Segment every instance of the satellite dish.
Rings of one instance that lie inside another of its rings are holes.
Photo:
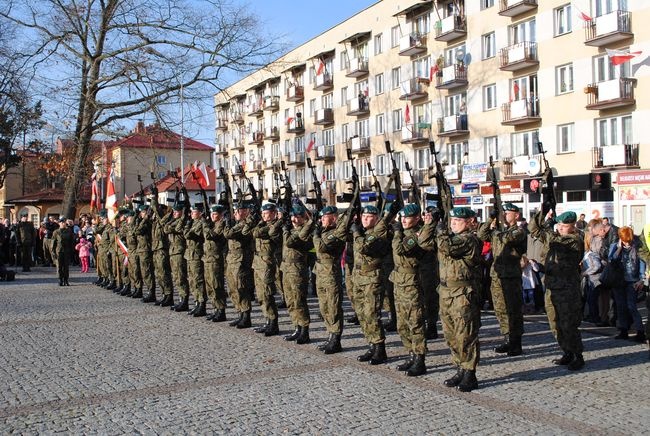
[[[526,171],[526,174],[530,176],[535,176],[539,174],[541,170],[540,162],[536,159],[529,159],[528,163],[528,167]]]

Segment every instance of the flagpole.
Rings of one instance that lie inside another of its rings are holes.
[[[183,88],[183,82],[180,85],[180,92],[181,114],[180,112],[181,118],[181,130],[180,149],[180,153],[181,181],[184,185],[185,180],[184,173],[184,111]]]

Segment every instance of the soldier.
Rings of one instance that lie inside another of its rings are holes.
[[[113,261],[115,257],[115,242],[114,238],[115,232],[107,214],[101,215],[102,223],[101,237],[99,243],[99,247],[102,253],[101,259],[102,263],[102,270],[105,276],[105,281],[101,286],[109,290],[112,290],[116,288],[115,273],[113,266]]]
[[[130,295],[132,291],[131,284],[135,282],[135,274],[137,262],[133,262],[136,256],[137,242],[137,238],[133,230],[134,226],[135,212],[132,210],[125,210],[123,214],[123,221],[118,232],[118,236],[122,242],[126,247],[127,253],[126,257],[122,260],[122,268],[124,285],[119,294],[122,296]]]
[[[313,246],[312,237],[313,222],[309,218],[303,205],[294,205],[290,213],[290,222],[285,222],[283,232],[284,237],[282,269],[283,273],[283,283],[288,311],[295,329],[293,333],[283,338],[288,341],[295,341],[299,344],[310,343],[309,330],[310,321],[309,310],[307,303],[308,271],[307,254]]]
[[[187,272],[187,262],[184,256],[186,249],[186,241],[184,235],[185,224],[184,207],[180,204],[173,206],[172,219],[163,226],[164,232],[167,234],[169,242],[169,259],[174,287],[178,290],[180,301],[175,305],[171,306],[171,309],[177,312],[189,311],[189,286]]]
[[[234,221],[227,223],[223,231],[223,235],[228,241],[228,259],[226,267],[226,277],[230,297],[234,307],[240,316],[228,324],[241,329],[251,327],[250,313],[251,309],[251,301],[253,297],[253,286],[250,273],[252,266],[254,246],[252,236],[244,232],[248,225],[247,221],[250,211],[247,206],[238,202],[234,207]]]
[[[116,231],[116,243],[117,247],[116,251],[117,257],[116,265],[118,281],[118,287],[112,292],[120,294],[127,288],[130,288],[130,279],[128,265],[128,257],[127,234],[129,227],[127,224],[127,217],[130,211],[126,207],[119,210],[116,220],[118,224]]]
[[[382,277],[382,307],[388,312],[388,319],[383,322],[384,331],[392,332],[397,331],[397,315],[394,291],[394,284],[389,278],[395,267],[392,250],[388,250],[382,261],[381,275]],[[387,240],[391,242],[394,236],[392,228],[388,226]],[[385,213],[389,213],[390,205],[386,205],[385,209]]]
[[[278,249],[282,242],[282,221],[277,218],[277,209],[275,203],[267,203],[262,206],[261,219],[256,225],[246,229],[243,233],[249,233],[253,236],[255,245],[255,255],[253,261],[254,278],[257,297],[266,321],[265,325],[256,328],[254,332],[263,333],[266,337],[277,335],[279,331],[278,320],[278,310],[275,302],[276,286],[275,282],[277,265],[275,257]]]
[[[59,224],[55,220],[54,216],[50,216],[44,224],[45,230],[43,241],[43,250],[44,254],[45,266],[54,266],[56,261],[54,253],[52,249],[52,242],[53,232],[59,228]]]
[[[475,214],[472,209],[464,207],[456,207],[449,212],[451,230],[442,221],[438,228],[437,238],[438,244],[438,259],[440,267],[440,283],[439,287],[440,303],[440,313],[445,339],[451,351],[453,364],[458,368],[456,374],[443,382],[447,387],[454,387],[463,392],[468,392],[479,387],[475,372],[480,358],[478,332],[480,325],[479,267],[482,242],[472,233],[471,228]]]
[[[98,286],[107,286],[109,282],[107,274],[104,269],[105,246],[102,243],[101,236],[105,227],[105,223],[109,222],[105,218],[107,217],[107,213],[106,209],[101,209],[98,213],[96,219],[96,223],[94,230],[95,242],[94,240],[95,248],[95,262],[97,270],[98,279],[93,283]]]
[[[151,241],[152,239],[153,263],[156,280],[156,282],[160,287],[164,297],[160,300],[156,300],[154,295],[155,304],[165,308],[173,305],[173,292],[169,254],[169,240],[163,229],[166,224],[172,219],[172,214],[171,210],[163,216],[162,208],[166,206],[158,205],[158,191],[155,185],[152,189],[153,196],[151,206],[153,211],[152,230]]]
[[[29,272],[32,265],[32,253],[36,237],[36,231],[32,222],[27,219],[27,212],[23,212],[17,227],[16,235],[17,241],[17,247],[19,247],[21,251],[22,272]]]
[[[545,216],[539,211],[530,224],[531,235],[540,239],[544,244],[547,251],[544,265],[545,269],[544,281],[546,286],[545,301],[545,307],[551,330],[563,352],[561,357],[552,362],[558,365],[566,365],[569,370],[575,371],[584,367],[583,346],[579,329],[582,319],[582,305],[580,284],[581,278],[579,265],[583,257],[584,243],[580,231],[575,228],[577,217],[574,212],[565,212],[557,217],[557,229],[553,230],[553,212],[549,211]]]
[[[155,302],[155,283],[151,245],[151,223],[149,206],[145,205],[140,205],[139,209],[139,218],[133,230],[137,239],[137,246],[136,250],[137,254],[138,267],[140,274],[135,284],[135,288],[131,296],[133,298],[142,298],[143,303]],[[146,285],[148,290],[147,294],[143,296],[143,286]]]
[[[203,221],[203,234],[205,241],[204,248],[203,261],[205,276],[205,282],[207,294],[212,303],[214,313],[207,317],[208,321],[219,322],[226,321],[226,299],[225,280],[224,276],[225,272],[225,264],[224,266],[227,242],[223,234],[225,225],[225,221],[223,217],[226,207],[219,205],[213,205],[210,209],[210,220]]]
[[[504,203],[503,208],[505,221],[501,227],[498,222],[498,214],[489,221],[481,224],[477,234],[480,239],[490,243],[493,256],[493,261],[490,270],[491,283],[490,287],[495,314],[499,323],[501,332],[505,341],[493,349],[497,353],[505,353],[509,356],[517,356],[522,354],[521,340],[523,333],[523,316],[522,309],[523,303],[521,257],[527,250],[527,235],[524,229],[520,228],[517,223],[520,215],[520,209],[511,203]]]
[[[341,263],[341,259],[345,246],[353,208],[349,208],[348,212],[339,220],[336,206],[325,206],[320,213],[320,224],[315,226],[313,236],[313,242],[316,252],[317,260],[315,265],[316,279],[316,285],[320,311],[323,317],[325,326],[329,334],[328,341],[318,347],[326,354],[331,354],[341,352],[341,338],[343,327],[342,293],[343,289]]]
[[[65,218],[61,217],[59,220],[59,228],[53,232],[52,241],[52,250],[56,257],[56,261],[59,280],[59,286],[70,286],[69,279],[69,265],[71,261],[74,250],[74,236],[71,228],[67,224]]]
[[[437,325],[439,310],[439,296],[438,292],[439,278],[439,267],[437,255],[437,245],[434,232],[429,233],[427,232],[422,234],[418,241],[419,245],[424,251],[420,260],[419,272],[423,300],[423,306],[425,325],[425,339],[438,339]],[[440,219],[440,212],[435,207],[427,207],[423,216],[424,223],[435,229]]]
[[[184,231],[184,236],[187,247],[185,253],[185,257],[187,264],[189,286],[192,292],[195,302],[195,307],[187,314],[195,317],[206,316],[206,295],[203,262],[202,263],[204,238],[203,233],[203,218],[200,209],[195,205],[191,210],[191,220],[186,223]]]

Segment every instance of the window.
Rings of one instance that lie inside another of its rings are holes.
[[[400,67],[396,67],[391,70],[391,78],[392,88],[395,89],[399,88],[401,80]]]
[[[570,191],[566,192],[566,198],[567,202],[583,202],[587,201],[586,195],[586,191]]]
[[[355,134],[359,136],[359,137],[366,138],[370,136],[369,133],[369,119],[365,119],[363,120],[359,120],[355,122]]]
[[[572,92],[574,88],[573,79],[573,64],[567,64],[556,67],[556,95]]]
[[[294,141],[294,151],[299,152],[303,152],[305,149],[305,140],[304,136],[297,136]]]
[[[430,13],[425,13],[414,18],[412,23],[414,31],[421,35],[428,34],[430,29]]]
[[[574,140],[573,136],[574,128],[574,123],[559,125],[557,128],[557,137],[558,153],[568,153],[574,151]]]
[[[400,131],[402,127],[402,109],[392,110],[392,121],[393,131]]]
[[[445,97],[445,116],[459,115],[462,109],[466,104],[466,93],[460,93],[453,95]],[[464,109],[466,114],[466,106]]]
[[[596,131],[597,133],[596,144],[600,146],[631,144],[633,142],[632,135],[632,118],[630,114],[625,116],[601,119],[596,120]]]
[[[464,61],[466,53],[466,48],[465,44],[461,44],[461,45],[454,47],[445,50],[445,56],[446,66],[457,64],[459,64]]]
[[[322,99],[322,107],[323,109],[328,108],[333,108],[333,93],[328,93],[330,94],[323,95],[321,99]]]
[[[487,137],[483,138],[483,143],[485,154],[485,162],[489,162],[491,156],[494,161],[498,161],[500,158],[498,144],[498,136]]]
[[[314,116],[315,111],[316,107],[316,101],[315,99],[311,99],[309,102],[309,112],[310,116]]]
[[[536,145],[539,141],[538,136],[538,130],[523,132],[513,133],[511,137],[512,157],[525,156],[530,156],[537,153]]]
[[[606,53],[604,55],[594,58],[594,82],[600,82],[630,77],[630,62],[628,61],[616,66],[611,63]]]
[[[481,11],[482,10],[487,9],[494,6],[495,0],[480,0]]]
[[[399,26],[395,26],[391,28],[391,48],[399,46],[400,42],[400,30]]]
[[[346,123],[341,126],[342,140],[344,142],[346,142],[349,138],[349,125]]]
[[[554,35],[557,36],[572,32],[572,16],[571,12],[572,10],[571,4],[567,4],[557,8],[554,11]]]
[[[335,180],[335,174],[334,165],[332,164],[328,164],[324,166],[323,170],[326,180]]]
[[[496,54],[496,44],[495,33],[491,32],[482,36],[482,59],[488,59],[494,57]]]
[[[384,93],[384,77],[383,73],[381,74],[377,74],[375,77],[375,95],[379,95]]]
[[[532,20],[526,21],[510,26],[509,27],[509,32],[510,44],[513,45],[520,43],[527,42],[536,42],[536,23],[534,19]]]
[[[414,60],[412,64],[413,77],[420,78],[424,78],[428,80],[430,76],[430,56],[425,56]]]
[[[348,100],[348,88],[346,87],[342,87],[340,91],[341,105],[342,106],[346,105]]]
[[[405,171],[405,162],[404,153],[402,152],[393,152],[393,157],[395,161],[396,167],[397,167],[399,171]],[[391,163],[391,172],[392,170],[392,161]]]
[[[384,115],[383,113],[376,115],[376,123],[375,121],[376,127],[376,134],[379,135],[383,135],[385,132],[385,124]]]
[[[375,170],[377,175],[387,175],[389,172],[388,166],[388,162],[386,154],[381,154],[376,156]]]
[[[290,140],[286,139],[284,143],[284,154],[287,155],[290,153],[291,149],[291,144]]]
[[[156,161],[158,165],[166,165],[167,161],[166,156],[164,155],[157,155],[156,157]]]
[[[347,70],[349,67],[349,59],[347,51],[343,51],[341,52],[340,53],[340,70]]]
[[[374,54],[377,55],[382,53],[383,49],[383,35],[379,34],[374,36]]]
[[[334,143],[334,130],[332,129],[327,129],[322,131],[322,144],[328,146],[333,145]]]
[[[494,109],[497,107],[496,88],[496,84],[491,84],[483,87],[483,110],[486,111]]]
[[[313,84],[315,81],[316,75],[316,71],[314,66],[311,66],[309,69],[309,84]]]
[[[430,152],[429,148],[421,148],[413,150],[415,155],[414,162],[414,169],[428,169],[430,165]]]
[[[447,147],[448,154],[447,156],[449,165],[457,166],[464,164],[466,159],[465,157],[468,156],[468,142],[461,142],[457,143],[448,144],[448,149]]]

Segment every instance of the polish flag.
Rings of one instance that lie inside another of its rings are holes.
[[[323,73],[325,69],[325,65],[323,61],[321,60],[319,60],[319,65],[316,74],[319,75],[323,74]]]
[[[197,160],[193,165],[192,173],[195,179],[200,186],[200,187],[204,189],[210,185],[209,178],[206,166],[204,162],[198,164]]]
[[[118,235],[115,235],[116,244],[120,249],[124,255],[125,256],[124,265],[128,265],[128,248],[124,243],[119,237]]]
[[[117,199],[115,189],[114,173],[114,169],[112,167],[107,180],[106,191],[106,204],[107,214],[110,222],[114,220],[117,210]]]
[[[286,122],[288,125],[292,123],[294,121],[294,117],[290,117],[288,118],[287,118]]]
[[[582,20],[586,22],[590,22],[593,20],[592,17],[583,12],[578,8],[574,6],[577,12],[578,17]]]
[[[642,54],[642,51],[627,52],[620,50],[614,50],[606,49],[606,51],[611,63],[616,66],[624,63]]]
[[[411,119],[410,114],[410,109],[409,105],[407,105],[405,110],[405,114],[404,118],[405,124],[410,124]]]
[[[91,200],[90,205],[91,211],[100,209],[101,205],[99,192],[97,180],[97,174],[98,173],[94,172],[91,177]]]
[[[313,138],[311,138],[310,142],[309,142],[307,147],[306,152],[309,153],[311,152],[315,144],[315,139]]]
[[[518,99],[520,90],[520,88],[517,82],[514,82],[513,87],[513,96],[515,100]]]
[[[439,70],[438,65],[436,64],[430,68],[430,73],[429,80],[432,81],[433,81],[433,78],[435,75]]]

